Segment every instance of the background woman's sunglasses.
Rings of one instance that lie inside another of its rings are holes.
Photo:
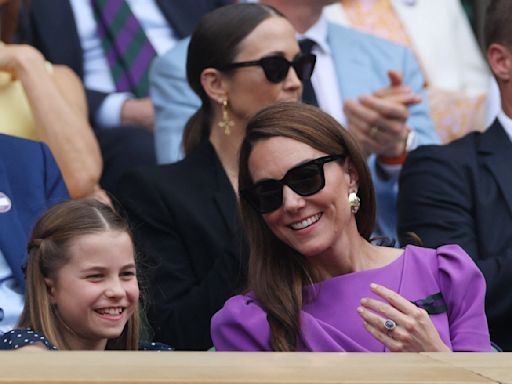
[[[281,207],[283,200],[283,186],[286,185],[291,188],[294,192],[302,196],[310,196],[320,191],[325,185],[325,179],[323,165],[326,163],[345,158],[345,155],[328,155],[305,163],[297,166],[290,169],[281,180],[269,179],[261,181],[248,188],[241,191],[241,196],[256,210],[261,213],[269,213]]]
[[[276,84],[282,82],[287,76],[291,65],[293,67],[298,77],[302,81],[306,81],[310,79],[314,69],[316,61],[316,56],[313,54],[301,54],[292,61],[288,61],[285,57],[278,55],[267,56],[255,61],[251,61],[232,63],[219,68],[221,70],[229,70],[242,67],[255,66],[261,66],[268,81]]]

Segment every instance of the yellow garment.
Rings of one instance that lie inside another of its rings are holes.
[[[0,133],[11,135],[34,140],[39,140],[35,127],[35,122],[28,99],[21,83],[19,80],[13,80],[11,74],[0,71]],[[49,73],[52,73],[52,64],[46,63],[47,68]],[[0,47],[5,45],[1,40]]]
[[[416,58],[420,64],[426,83],[426,88],[429,98],[429,107],[436,130],[443,143],[447,143],[474,130],[480,130],[484,128],[485,95],[469,95],[463,92],[446,90],[429,86],[428,75],[422,65],[417,53]],[[342,5],[350,25],[355,28],[363,31],[408,47],[414,51],[413,43],[395,11],[390,0],[342,0]]]
[[[0,72],[0,133],[11,135],[34,140],[38,140],[35,128],[35,122],[27,97],[19,80],[12,81],[10,73]]]

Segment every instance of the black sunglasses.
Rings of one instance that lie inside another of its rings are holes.
[[[313,54],[301,54],[292,61],[288,61],[285,57],[278,55],[267,56],[255,61],[239,62],[228,64],[217,69],[222,70],[229,70],[242,67],[255,66],[261,66],[268,81],[276,84],[282,82],[287,76],[291,65],[293,67],[298,77],[302,81],[306,81],[310,79],[314,69],[316,61],[316,56]]]
[[[281,180],[269,179],[261,181],[248,188],[244,189],[240,192],[241,196],[256,210],[260,213],[269,213],[279,208],[283,202],[283,186],[286,185],[291,188],[294,192],[302,196],[310,196],[320,191],[325,185],[325,178],[323,166],[326,163],[346,158],[344,154],[321,157],[296,166],[287,171],[287,172]]]

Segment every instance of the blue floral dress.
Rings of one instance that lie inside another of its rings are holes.
[[[10,331],[9,331],[0,336],[0,350],[9,350],[18,349],[31,344],[39,343],[45,346],[48,350],[55,351],[59,350],[54,345],[49,342],[47,338],[43,335],[30,329],[15,329]],[[166,344],[151,342],[139,342],[139,351],[171,351],[174,349]]]

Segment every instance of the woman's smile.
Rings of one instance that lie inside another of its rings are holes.
[[[294,230],[301,230],[307,228],[311,226],[319,221],[322,215],[322,213],[318,213],[314,215],[313,215],[301,220],[291,224],[288,226]]]

